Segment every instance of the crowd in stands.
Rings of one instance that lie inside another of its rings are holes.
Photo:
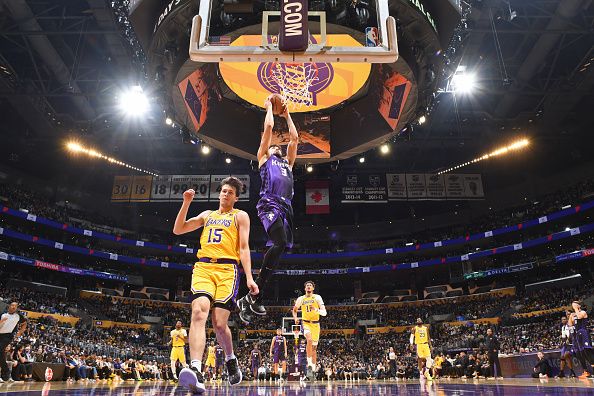
[[[401,238],[372,241],[346,242],[345,240],[309,241],[297,240],[293,253],[319,253],[377,249],[402,245],[406,242],[420,243],[448,239],[487,230],[494,229],[537,217],[544,214],[560,210],[562,206],[575,204],[594,196],[594,180],[586,180],[567,188],[541,196],[536,200],[526,201],[516,207],[490,213],[457,226],[440,229],[433,229],[411,235],[406,235],[406,240]],[[129,224],[124,224],[120,221],[94,212],[87,212],[76,209],[66,203],[61,206],[53,203],[44,195],[32,192],[24,187],[4,184],[0,184],[0,201],[4,200],[7,206],[17,209],[26,209],[31,213],[57,221],[84,228],[93,228],[92,223],[96,224],[98,229],[104,231],[106,226],[114,229],[131,228]],[[134,233],[130,232],[130,238],[135,239],[150,240],[154,242],[169,244],[178,244],[183,243],[193,247],[196,241],[187,241],[174,238],[168,233],[146,235],[138,232]],[[82,245],[90,243],[88,239],[78,236],[72,236]],[[130,254],[129,249],[116,249],[114,253],[123,254]],[[80,219],[86,219],[85,224],[76,221]],[[161,256],[153,256],[157,259]]]

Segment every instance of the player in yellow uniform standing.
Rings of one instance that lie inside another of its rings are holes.
[[[186,331],[182,326],[182,321],[177,321],[174,329],[170,333],[171,338],[170,343],[172,347],[171,353],[170,355],[171,369],[174,379],[177,380],[176,364],[178,360],[182,366],[186,367],[185,345],[186,345],[188,335]]]
[[[207,358],[205,364],[205,371],[210,373],[211,380],[212,378],[213,380],[216,376],[215,365],[216,364],[215,357],[215,346],[214,341],[211,341],[208,347],[207,354]]]
[[[188,210],[196,192],[190,189],[184,192],[182,205],[176,218],[173,230],[174,234],[179,235],[191,232],[203,227],[198,254],[198,262],[194,265],[191,282],[191,290],[193,295],[190,332],[189,337],[191,362],[190,367],[182,370],[179,378],[180,384],[187,387],[194,393],[203,393],[205,389],[202,371],[202,360],[205,348],[206,336],[205,328],[207,319],[212,307],[211,319],[218,342],[223,347],[230,385],[235,385],[241,383],[242,375],[233,351],[232,336],[227,323],[238,292],[240,276],[238,266],[240,261],[246,276],[247,285],[251,293],[258,294],[258,287],[252,278],[249,242],[250,220],[247,213],[234,208],[244,184],[236,177],[228,177],[220,183],[219,208],[215,211],[207,210],[192,218],[187,219]]]
[[[320,335],[320,316],[326,316],[327,314],[324,303],[321,296],[313,293],[315,288],[315,283],[312,281],[308,281],[304,284],[305,290],[305,295],[299,297],[296,301],[292,311],[293,317],[297,325],[300,321],[297,316],[297,312],[301,308],[303,332],[305,336],[307,343],[306,349],[308,366],[315,368],[317,361],[317,347]]]
[[[413,328],[410,338],[411,347],[416,346],[416,350],[417,356],[419,373],[421,378],[425,377],[429,380],[433,380],[429,370],[426,368],[427,362],[431,357],[431,350],[432,348],[430,335],[428,326],[424,325],[421,318],[417,318],[417,324]]]

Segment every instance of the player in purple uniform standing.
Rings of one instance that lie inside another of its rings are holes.
[[[300,381],[305,380],[307,371],[307,342],[305,338],[301,338],[298,345],[297,350],[297,360],[298,368],[300,372]]]
[[[276,336],[272,338],[270,349],[270,355],[273,360],[273,377],[275,377],[275,381],[282,379],[282,374],[286,372],[287,352],[287,347],[286,338],[282,334],[282,330],[277,328],[277,332]],[[281,371],[279,374],[279,361],[281,364]]]
[[[266,311],[262,303],[262,299],[265,287],[278,264],[281,256],[287,247],[292,247],[293,242],[292,225],[293,213],[291,201],[293,197],[293,176],[292,169],[296,158],[299,138],[296,128],[287,109],[280,115],[287,120],[289,132],[289,141],[287,148],[286,157],[283,157],[281,147],[277,145],[271,145],[272,133],[274,125],[274,119],[270,97],[265,100],[266,115],[263,132],[257,155],[262,182],[260,192],[260,199],[257,205],[258,215],[267,233],[269,240],[267,244],[269,248],[265,254],[260,272],[256,282],[259,287],[259,293],[255,295],[249,293],[237,301],[240,319],[248,325],[252,319],[252,314],[261,315],[266,315]]]
[[[251,371],[255,382],[258,379],[258,370],[260,366],[261,362],[261,354],[258,348],[258,344],[254,342],[254,347],[251,352]]]
[[[593,347],[590,335],[588,321],[588,314],[582,307],[582,303],[576,300],[572,302],[572,307],[574,311],[570,316],[568,322],[570,326],[574,326],[573,341],[573,348],[577,358],[583,367],[584,371],[580,378],[593,378],[592,370],[593,371],[592,365],[594,362],[594,354]]]

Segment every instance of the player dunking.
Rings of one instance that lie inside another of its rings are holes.
[[[258,371],[261,363],[261,354],[258,348],[258,344],[254,342],[254,346],[251,352],[251,372],[253,376],[254,381],[258,380],[259,381],[258,375]]]
[[[293,317],[296,324],[300,322],[297,316],[297,312],[301,307],[302,314],[303,330],[307,343],[307,360],[308,366],[315,368],[317,361],[317,347],[320,335],[320,316],[326,316],[327,314],[324,303],[321,296],[313,293],[315,289],[315,284],[312,280],[304,283],[305,291],[305,295],[299,297],[296,301],[292,311]]]
[[[186,368],[185,346],[188,340],[188,336],[186,330],[182,328],[182,321],[177,321],[174,329],[170,333],[171,339],[169,343],[172,347],[170,357],[171,369],[174,379],[177,380],[177,373],[176,366],[178,360],[182,366]]]
[[[203,227],[198,254],[198,261],[194,266],[192,274],[191,287],[193,295],[190,334],[189,340],[190,346],[191,364],[190,368],[184,368],[180,373],[179,382],[195,393],[201,393],[205,390],[202,372],[202,362],[206,339],[205,325],[212,305],[211,318],[218,342],[223,346],[230,385],[235,385],[241,382],[242,376],[238,363],[233,351],[232,336],[227,323],[232,309],[234,308],[240,277],[238,266],[240,261],[246,276],[247,285],[252,294],[258,294],[258,287],[252,278],[249,242],[250,220],[246,212],[233,208],[244,185],[236,177],[228,177],[221,182],[218,211],[207,210],[192,218],[186,220],[189,207],[196,192],[190,189],[184,192],[182,205],[175,221],[173,232],[177,235],[188,233]]]
[[[262,182],[260,193],[260,199],[257,205],[258,215],[268,235],[269,240],[267,245],[270,246],[264,257],[262,266],[256,282],[259,287],[259,292],[251,291],[237,302],[240,319],[245,323],[249,323],[252,319],[252,313],[258,315],[266,315],[266,311],[262,303],[264,290],[280,260],[281,256],[287,247],[291,248],[293,243],[292,226],[293,211],[291,201],[293,197],[293,175],[292,170],[297,155],[298,141],[298,132],[287,109],[281,116],[287,120],[289,132],[289,140],[286,157],[283,157],[280,146],[271,144],[274,119],[270,97],[265,100],[266,115],[263,132],[257,155]]]
[[[277,328],[276,336],[272,338],[270,348],[269,354],[273,361],[273,376],[275,377],[275,381],[282,379],[282,374],[286,372],[287,354],[287,345],[286,338],[282,334],[282,330]],[[281,363],[281,371],[279,374],[279,363]]]
[[[411,347],[416,344],[416,349],[419,373],[421,378],[425,377],[429,380],[432,380],[432,376],[426,366],[428,359],[431,359],[431,340],[428,327],[424,325],[421,318],[417,318],[417,324],[413,328],[410,338]]]

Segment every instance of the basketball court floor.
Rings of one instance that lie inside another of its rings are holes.
[[[245,382],[235,388],[227,385],[207,385],[206,395],[215,396],[354,396],[427,395],[579,395],[594,394],[594,381],[574,379],[548,380],[526,379],[507,379],[494,381],[476,380],[437,380],[430,383],[413,380],[397,382],[393,381],[351,382],[336,381],[332,382],[319,382],[302,386],[297,383],[287,383],[280,385]],[[189,395],[191,394],[175,384],[150,382],[107,384],[100,383],[90,384],[68,384],[60,382],[29,383],[0,384],[0,395],[82,396],[87,395],[103,396],[144,395],[158,396]]]

